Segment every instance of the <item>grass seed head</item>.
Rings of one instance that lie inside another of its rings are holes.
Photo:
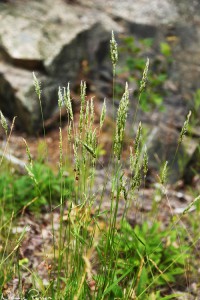
[[[75,168],[76,172],[78,172],[79,174],[80,169],[80,165],[78,153],[78,147],[79,143],[77,139],[76,139],[73,145],[74,154]]]
[[[67,129],[68,135],[68,141],[71,142],[72,138],[72,122],[70,121]]]
[[[25,165],[25,169],[26,169],[28,175],[35,184],[37,187],[38,183],[38,182],[33,172],[32,171],[32,170],[29,166]]]
[[[41,84],[38,80],[34,72],[33,71],[33,75],[34,83],[35,91],[39,99],[41,99]]]
[[[140,93],[142,93],[146,86],[148,73],[149,65],[149,60],[148,57],[146,63],[145,68],[143,74],[142,81],[141,79],[140,86]]]
[[[128,85],[126,82],[125,91],[120,102],[117,114],[116,126],[116,130],[114,142],[114,153],[118,160],[120,160],[121,152],[122,148],[122,144],[124,135],[126,122],[128,109],[129,101],[129,96]]]
[[[60,110],[63,104],[63,98],[62,91],[61,87],[59,87],[58,92],[58,105]]]
[[[90,121],[91,127],[94,123],[94,105],[93,98],[92,96],[90,103]]]
[[[110,51],[111,59],[113,67],[113,73],[115,76],[116,69],[116,65],[118,61],[118,50],[117,43],[115,39],[114,33],[112,30],[112,34],[110,42]]]
[[[148,170],[148,157],[146,145],[145,144],[143,159],[143,172],[145,177],[146,177]]]
[[[89,112],[90,114],[89,107],[90,109],[89,104],[89,103],[88,100],[86,104],[85,117],[85,125],[87,129],[89,126]]]
[[[138,152],[140,144],[142,133],[142,126],[141,121],[138,126],[138,127],[135,140],[134,147],[135,153]]]
[[[191,115],[191,111],[190,110],[186,118],[186,121],[185,121],[180,134],[178,142],[179,145],[182,143],[183,139],[186,134],[188,130],[188,127]]]
[[[160,181],[163,186],[165,183],[166,183],[168,170],[168,161],[166,161],[162,169],[161,176],[160,177]]]
[[[80,88],[80,90],[81,103],[80,112],[79,122],[79,126],[80,136],[81,134],[83,129],[83,125],[84,113],[85,109],[86,93],[86,82],[81,81]]]
[[[139,164],[137,164],[137,168],[135,170],[134,175],[132,179],[131,186],[133,192],[135,189],[139,189],[141,182],[141,168]]]
[[[23,141],[26,147],[26,152],[27,154],[30,167],[32,170],[33,164],[32,157],[30,151],[30,149],[25,139],[23,139]]]
[[[67,111],[69,114],[71,121],[73,121],[73,114],[72,105],[70,91],[70,83],[68,83],[67,88],[67,92],[65,88],[64,89],[64,101]]]
[[[101,113],[100,120],[100,129],[101,129],[104,123],[105,118],[106,114],[106,99],[104,99],[104,101]]]

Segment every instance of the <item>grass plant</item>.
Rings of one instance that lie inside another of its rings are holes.
[[[26,167],[27,175],[13,180],[12,189],[22,208],[27,206],[27,197],[26,190],[21,194],[22,186],[27,186],[30,200],[38,199],[30,204],[29,210],[34,204],[40,206],[44,199],[50,204],[50,210],[53,216],[56,205],[59,210],[59,229],[54,228],[54,221],[52,216],[52,253],[51,266],[48,265],[48,279],[46,286],[36,270],[26,265],[25,258],[20,258],[20,246],[28,234],[26,226],[20,234],[13,236],[12,231],[13,222],[17,222],[15,215],[19,212],[13,209],[9,218],[5,218],[5,213],[8,208],[6,204],[13,196],[9,185],[10,177],[0,180],[0,187],[8,183],[5,189],[0,190],[1,203],[0,224],[0,235],[1,239],[0,250],[0,296],[6,298],[6,288],[14,278],[18,278],[18,286],[15,296],[21,299],[33,299],[37,295],[37,299],[68,299],[72,300],[85,299],[164,299],[178,299],[178,294],[174,288],[179,277],[187,285],[187,278],[191,275],[187,273],[186,264],[195,251],[199,237],[191,238],[188,243],[188,231],[181,226],[182,219],[188,215],[192,206],[196,205],[200,199],[198,195],[184,210],[181,216],[171,215],[169,225],[165,226],[149,214],[143,224],[132,227],[127,220],[127,213],[135,202],[142,182],[145,182],[148,170],[148,151],[143,144],[143,125],[139,123],[130,149],[129,162],[130,176],[127,176],[123,152],[127,113],[129,112],[129,95],[128,82],[121,98],[116,116],[116,126],[109,166],[103,166],[100,157],[100,139],[106,116],[106,101],[104,100],[99,120],[95,113],[95,99],[87,97],[87,84],[82,81],[80,85],[80,108],[79,121],[74,117],[72,107],[72,98],[70,92],[70,84],[65,88],[58,88],[58,106],[60,110],[64,104],[68,118],[68,132],[63,132],[61,120],[59,130],[59,149],[60,153],[58,174],[56,178],[48,167],[39,165],[33,161],[28,145],[25,141],[28,159]],[[73,165],[72,179],[73,183],[69,185],[65,178],[64,173],[67,167],[66,160],[63,151],[63,143],[67,137],[68,143],[68,162]],[[118,54],[116,41],[112,32],[111,47],[111,55],[113,67],[113,78],[116,73]],[[167,171],[168,165],[166,161],[159,178],[162,192],[167,196]],[[140,95],[144,93],[148,75],[149,59],[146,65],[140,85]],[[39,81],[34,73],[34,83],[42,113],[42,95]],[[178,148],[187,131],[190,112],[181,132],[180,138],[177,142]],[[25,270],[32,279],[30,288],[26,289],[26,284],[21,279]],[[104,168],[105,176],[103,184],[98,183],[97,169]],[[6,120],[1,113],[1,121],[9,144],[9,134]],[[104,208],[104,202],[109,203],[108,208]],[[136,117],[133,113],[133,119],[136,123]],[[118,216],[121,208],[121,217]],[[115,87],[113,79],[113,92]],[[39,173],[40,166],[43,170]],[[97,127],[97,118],[99,123]]]

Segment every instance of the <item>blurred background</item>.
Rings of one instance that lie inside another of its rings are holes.
[[[129,82],[131,97],[130,109],[128,118],[129,138],[133,136],[132,126],[134,112],[136,108],[139,85],[145,65],[147,56],[150,60],[147,90],[142,97],[137,119],[143,122],[146,134],[146,141],[150,157],[149,163],[152,170],[156,170],[159,164],[174,157],[178,137],[188,111],[192,110],[190,133],[185,139],[173,166],[174,170],[169,178],[171,182],[180,180],[192,184],[193,179],[198,181],[199,165],[200,105],[200,1],[153,0],[150,2],[146,0],[135,1],[95,0],[32,0],[0,1],[0,108],[5,116],[11,121],[13,117],[17,115],[14,134],[11,139],[11,153],[19,159],[24,159],[25,150],[19,137],[23,136],[27,138],[35,156],[38,152],[38,147],[42,142],[42,123],[39,102],[34,90],[32,72],[34,71],[41,84],[42,90],[42,106],[47,134],[47,141],[51,147],[50,161],[55,162],[59,154],[57,133],[53,130],[58,128],[58,86],[65,87],[69,81],[73,94],[74,112],[79,103],[79,85],[81,80],[87,80],[87,92],[89,96],[95,96],[95,102],[99,113],[105,96],[108,100],[108,116],[113,117],[113,110],[117,108],[124,89],[125,81]],[[112,103],[112,66],[110,61],[109,44],[113,29],[119,46],[119,60],[115,82],[115,90],[114,109]],[[113,123],[111,118],[107,125],[102,143],[108,144],[111,137],[109,133]],[[6,143],[1,133],[1,144]],[[65,111],[63,111],[63,119],[66,125]]]

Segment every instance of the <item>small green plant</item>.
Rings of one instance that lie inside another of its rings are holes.
[[[118,258],[116,262],[117,266],[117,274],[120,276],[125,273],[132,265],[132,271],[124,279],[121,283],[123,282],[123,286],[131,286],[136,296],[138,296],[153,282],[151,288],[148,292],[150,295],[155,286],[160,287],[167,284],[169,286],[176,281],[177,275],[184,275],[184,263],[189,253],[184,253],[181,257],[179,246],[177,243],[177,234],[176,230],[166,229],[162,230],[160,222],[155,222],[151,225],[146,221],[141,225],[143,226],[136,225],[134,229],[125,221],[123,221],[120,229],[115,238],[115,242],[118,248],[119,254]],[[146,299],[144,295],[141,299]]]
[[[163,95],[165,95],[165,91],[163,85],[167,79],[168,75],[167,75],[169,66],[171,62],[171,48],[169,44],[165,42],[161,42],[158,52],[159,55],[165,59],[151,59],[151,68],[148,74],[148,79],[147,92],[142,94],[140,101],[140,106],[143,111],[148,111],[155,108],[164,109],[163,102]],[[118,69],[118,76],[123,79],[124,76],[128,77],[129,81],[135,83],[136,87],[134,94],[136,96],[138,95],[139,91],[140,82],[142,75],[146,62],[146,57],[148,56],[152,57],[152,49],[154,40],[149,38],[138,41],[133,37],[126,37],[121,40],[120,52],[125,54],[126,59],[124,67]],[[122,88],[122,85],[118,82],[116,86],[116,90],[119,94]]]
[[[6,206],[6,213],[12,213],[13,211],[16,213],[23,209],[23,207],[27,207],[30,210],[35,210],[40,211],[42,206],[46,205],[50,205],[51,198],[55,207],[59,203],[60,197],[60,182],[59,175],[55,175],[51,169],[51,168],[44,164],[38,163],[34,163],[32,170],[34,177],[38,184],[36,186],[33,181],[28,174],[20,175],[16,173],[11,174],[6,166],[4,172],[0,173],[0,193],[1,205]],[[72,191],[72,179],[65,177],[64,180],[66,188],[64,193],[64,197],[68,197]]]

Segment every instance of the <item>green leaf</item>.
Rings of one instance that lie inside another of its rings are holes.
[[[160,50],[163,55],[167,57],[171,56],[171,48],[169,44],[165,42],[162,42],[160,45]]]
[[[148,278],[147,271],[145,267],[143,267],[140,278],[138,283],[137,290],[136,294],[139,295],[140,295],[145,288],[148,283]]]
[[[126,272],[120,277],[113,282],[113,284],[108,287],[104,292],[102,297],[104,297],[106,295],[116,287],[120,281],[124,279],[133,269],[133,266],[130,266],[132,267],[128,269],[127,272]]]
[[[173,294],[162,297],[161,300],[166,300],[173,299],[177,299],[177,297],[181,297],[182,295],[177,293],[175,294]]]

